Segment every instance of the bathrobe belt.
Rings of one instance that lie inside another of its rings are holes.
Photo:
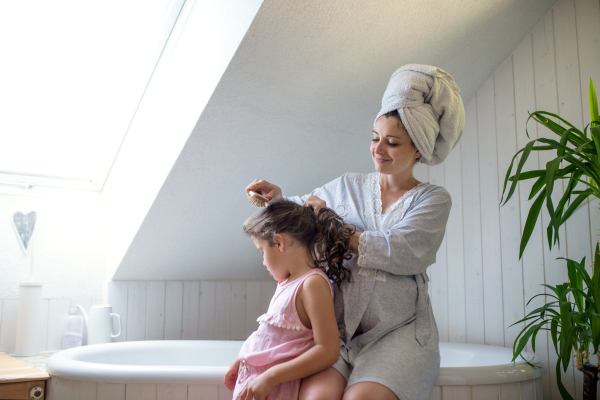
[[[416,331],[415,335],[416,339],[420,344],[421,346],[425,346],[430,336],[430,321],[429,304],[428,285],[429,279],[427,273],[425,272],[414,276],[417,284],[416,320]]]

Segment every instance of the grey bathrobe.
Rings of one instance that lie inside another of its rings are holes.
[[[352,273],[351,282],[344,281],[336,291],[335,307],[340,335],[341,357],[334,367],[347,379],[349,385],[366,381],[379,383],[389,388],[402,400],[427,400],[439,372],[439,338],[427,291],[427,267],[435,262],[435,256],[443,238],[451,204],[450,195],[443,187],[422,183],[405,194],[382,215],[382,209],[379,173],[363,174],[350,173],[332,181],[310,193],[326,201],[327,205],[343,217],[346,223],[353,224],[360,231],[358,257],[354,256],[347,264]],[[308,195],[287,198],[302,205]],[[360,323],[362,333],[356,333]]]

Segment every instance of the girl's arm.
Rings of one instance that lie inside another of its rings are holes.
[[[250,382],[241,395],[240,400],[249,400],[253,397],[257,400],[263,400],[276,384],[303,378],[325,369],[337,362],[340,354],[338,326],[335,317],[332,295],[329,285],[323,277],[314,275],[306,279],[298,294],[298,300],[304,308],[312,326],[315,345],[303,354],[293,359],[275,366],[269,369]]]

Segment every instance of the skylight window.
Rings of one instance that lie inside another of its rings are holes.
[[[0,182],[30,181],[35,185],[101,190],[183,4],[185,0],[53,1],[0,1],[0,149]]]

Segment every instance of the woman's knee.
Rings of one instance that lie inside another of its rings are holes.
[[[331,367],[325,370],[304,379],[301,384],[299,400],[341,400],[346,384],[345,378],[336,370]]]
[[[349,387],[344,393],[343,400],[399,400],[397,396],[388,388],[378,383],[372,382],[360,382]]]

